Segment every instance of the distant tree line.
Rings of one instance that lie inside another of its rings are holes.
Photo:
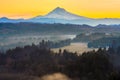
[[[100,39],[106,37],[113,37],[113,34],[107,33],[109,34],[105,33],[99,32],[94,32],[92,33],[82,33],[76,36],[72,41],[75,42],[91,42],[91,41]],[[115,34],[114,36],[116,36]]]
[[[94,40],[88,43],[88,47],[91,48],[91,47],[96,48],[104,47],[102,48],[107,47],[116,47],[116,48],[120,46],[120,37],[105,37],[100,39]]]
[[[42,40],[38,45],[39,47],[43,47],[54,48],[58,48],[70,45],[71,43],[71,39],[65,39],[67,40],[56,41],[58,42],[48,41],[50,40],[46,41]]]
[[[36,34],[40,35],[38,34],[45,34],[43,35],[47,34],[45,35],[50,34],[76,34],[85,33],[92,32],[96,33],[94,32],[101,33],[114,33],[118,32],[119,34],[120,29],[120,25],[99,25],[92,27],[94,26],[84,25],[86,24],[81,25],[69,24],[63,24],[57,23],[53,24],[37,23],[21,22],[19,23],[0,23],[0,34],[4,36],[8,36],[19,35]]]
[[[93,28],[91,26],[85,25],[80,25],[66,24],[54,23],[56,24],[49,24],[35,23],[30,23],[28,22],[24,23],[20,22],[22,23],[0,23],[0,34],[6,36],[20,35],[35,34],[39,34],[37,35],[41,34],[45,35],[52,34],[78,34],[80,32],[84,32],[88,31],[86,29],[92,30]],[[7,32],[4,31],[7,30]]]

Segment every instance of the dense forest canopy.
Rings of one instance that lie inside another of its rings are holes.
[[[28,45],[23,47],[24,48],[18,47],[14,48],[16,49],[11,49],[7,51],[4,53],[1,52],[0,55],[0,72],[3,73],[19,73],[27,75],[40,76],[38,77],[48,74],[50,74],[58,72],[62,73],[68,76],[74,80],[78,79],[79,80],[118,80],[120,74],[119,73],[119,69],[117,65],[117,70],[115,67],[113,62],[111,61],[110,56],[116,54],[111,47],[108,50],[100,48],[98,51],[94,51],[86,52],[81,55],[76,54],[78,53],[73,53],[66,50],[65,49],[62,53],[60,49],[58,53],[55,53],[53,52],[46,46],[45,42],[40,44],[42,45],[41,46],[37,46],[34,44],[31,46]],[[119,51],[120,49],[118,49],[119,53],[120,51]],[[1,78],[2,80],[2,77]],[[5,80],[5,77],[4,78]]]

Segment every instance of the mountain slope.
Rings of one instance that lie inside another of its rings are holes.
[[[83,19],[87,19],[87,18],[73,14],[69,12],[62,8],[58,7],[56,8],[47,14],[48,15],[42,16],[38,16],[34,18],[31,19],[35,19],[46,18],[48,18],[51,19],[49,18],[60,19],[70,20]]]
[[[71,20],[80,19],[84,19],[85,17],[80,16],[67,12],[65,9],[58,7],[43,17],[49,18],[53,18],[62,19]]]

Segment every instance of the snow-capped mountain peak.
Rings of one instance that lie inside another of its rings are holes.
[[[57,8],[54,9],[54,10],[47,14],[47,15],[56,14],[61,14],[67,12],[64,8],[57,7]]]
[[[46,18],[50,18],[63,19],[69,20],[82,19],[86,17],[79,16],[71,13],[67,11],[63,8],[58,7],[56,8],[46,15],[44,17]]]
[[[97,19],[89,18],[81,16],[79,16],[75,14],[69,12],[63,8],[58,7],[56,8],[47,14],[48,15],[40,16],[41,15],[28,19],[10,19],[5,17],[1,18],[0,19],[0,23],[14,23],[23,22],[27,22],[42,23],[51,23],[49,24],[56,23],[60,23],[67,24],[65,23],[69,24],[67,23],[72,24],[84,24],[91,25],[106,24],[120,24],[120,19],[110,19],[112,18],[106,19]]]

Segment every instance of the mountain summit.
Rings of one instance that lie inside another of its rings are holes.
[[[49,13],[48,14],[60,13],[64,12],[63,13],[67,11],[63,8],[58,7],[56,8]]]
[[[85,18],[71,13],[67,11],[63,8],[58,7],[56,8],[46,15],[45,16],[45,17],[50,18],[64,19],[69,20],[81,19]]]

